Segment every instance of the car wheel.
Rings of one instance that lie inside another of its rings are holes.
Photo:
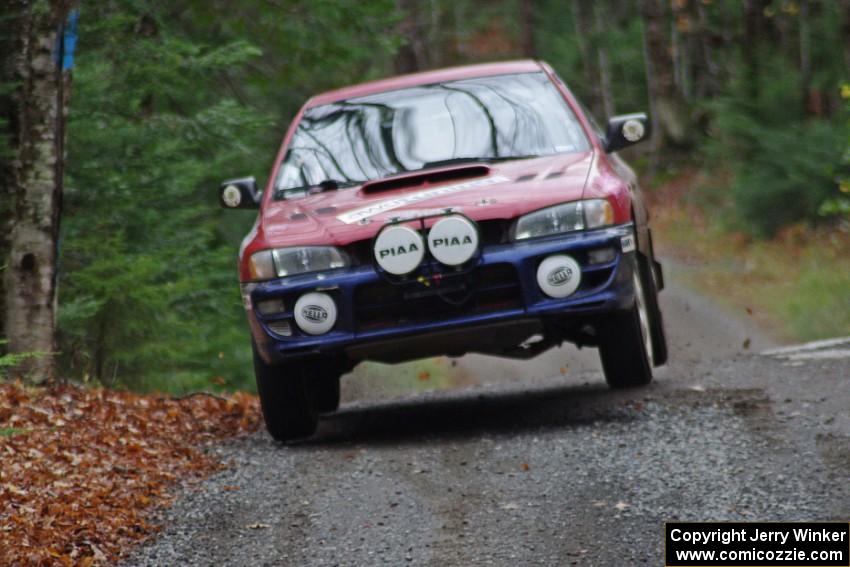
[[[611,388],[625,388],[641,386],[651,382],[654,351],[651,317],[642,275],[641,262],[637,261],[633,274],[633,280],[635,291],[635,302],[631,308],[611,314],[607,320],[600,338],[599,350],[606,381]]]
[[[284,441],[307,437],[313,434],[318,426],[317,383],[314,378],[310,376],[305,363],[291,363],[280,365],[269,365],[262,360],[254,345],[253,354],[256,382],[262,410],[267,430],[275,440]]]
[[[321,413],[327,413],[335,411],[339,408],[340,402],[340,375],[336,372],[331,372],[318,378],[317,410]]]
[[[642,256],[638,256],[638,262],[641,267],[640,271],[646,306],[649,317],[653,351],[652,361],[655,368],[666,363],[668,359],[668,350],[662,315],[658,298],[658,287],[656,273],[651,267],[651,263],[646,261]]]

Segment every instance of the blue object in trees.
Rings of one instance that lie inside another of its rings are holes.
[[[62,70],[66,71],[72,68],[74,64],[74,55],[78,37],[78,26],[79,10],[75,9],[70,12],[66,23],[63,28],[61,52],[62,56]]]

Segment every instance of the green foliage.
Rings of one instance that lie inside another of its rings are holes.
[[[732,187],[732,195],[747,228],[758,236],[771,236],[782,227],[802,220],[813,222],[820,220],[822,208],[836,190],[841,153],[840,145],[844,135],[843,129],[826,122],[817,122],[790,124],[785,128],[776,129],[754,126],[751,132],[758,140],[748,160],[738,165],[737,174]]]
[[[192,42],[162,19],[144,23],[156,32],[134,38],[139,22],[151,15],[105,8],[97,16],[90,10],[83,21],[81,50],[86,53],[77,71],[69,128],[69,161],[60,262],[60,337],[63,360],[72,373],[110,383],[118,382],[139,388],[161,376],[177,380],[182,373],[239,387],[249,383],[250,351],[234,275],[236,242],[228,241],[217,228],[223,223],[213,190],[224,173],[256,163],[257,148],[249,142],[259,139],[268,119],[221,93],[215,82],[220,73],[259,56],[259,49],[241,41],[214,46]],[[229,220],[247,232],[251,219],[232,215]]]
[[[616,3],[595,6],[603,19],[601,31],[597,33],[593,30],[582,30],[589,45],[602,47],[608,56],[612,83],[612,98],[617,112],[622,113],[649,110],[643,48],[643,29],[641,21],[634,12],[626,11]],[[570,7],[571,2],[547,1],[537,4],[539,26],[535,28],[535,39],[542,57],[549,62],[585,105],[591,110],[597,110],[595,117],[602,126],[608,117],[602,116],[601,101],[593,100],[599,86],[588,84],[582,67],[588,63],[583,60],[573,12]]]
[[[15,366],[26,360],[47,355],[43,353],[33,352],[29,352],[27,353],[8,353],[0,354],[0,378],[5,377],[8,368]],[[0,340],[0,347],[2,347],[9,342],[6,340]]]
[[[707,167],[731,168],[734,175],[731,193],[737,227],[757,236],[768,237],[784,226],[801,221],[814,223],[822,220],[823,206],[837,193],[839,176],[848,169],[842,161],[843,145],[849,133],[844,117],[827,120],[808,119],[802,112],[803,105],[798,86],[799,74],[781,58],[764,56],[763,63],[768,69],[764,74],[772,80],[759,82],[759,100],[749,99],[744,78],[732,83],[729,93],[706,105],[713,117],[711,137],[706,146]]]
[[[818,212],[825,217],[842,219],[846,222],[850,221],[850,174],[846,173],[846,169],[850,169],[850,134],[845,137],[845,151],[843,157],[842,162],[845,167],[845,173],[837,185],[836,189],[821,205]],[[850,83],[844,83],[841,88],[842,98],[846,99],[850,98]]]
[[[850,295],[847,291],[850,287],[850,272],[836,268],[836,262],[829,258],[813,258],[808,261],[801,273],[800,280],[794,295],[789,301],[787,307],[787,314],[796,335],[808,339],[816,339],[846,335],[850,326]]]
[[[272,3],[262,0],[249,0],[239,3],[238,16],[234,16],[232,3],[212,3],[207,0],[190,0],[183,18],[195,39],[201,38],[214,45],[230,42],[237,38],[246,38],[262,48],[263,54],[246,65],[225,69],[223,85],[237,93],[241,99],[279,119],[279,128],[294,114],[307,98],[320,91],[383,76],[391,72],[389,62],[401,40],[392,31],[399,18],[393,0],[371,0],[367,2],[340,2],[336,0],[284,0]],[[269,142],[279,143],[281,131],[271,127]]]
[[[29,432],[29,430],[21,428],[0,428],[0,437],[8,437],[16,435],[24,434]]]
[[[240,240],[249,229],[255,213],[219,210],[216,191],[220,179],[265,171],[276,152],[285,123],[312,90],[359,79],[375,66],[376,50],[391,50],[391,36],[374,41],[392,16],[392,2],[372,2],[346,10],[333,2],[288,2],[272,15],[266,3],[240,3],[241,18],[231,18],[230,7],[188,1],[177,19],[166,6],[124,1],[88,7],[81,19],[80,44],[68,130],[69,155],[60,254],[60,349],[67,374],[108,384],[180,392],[206,388],[253,388],[249,335],[237,286],[236,253]],[[314,19],[327,22],[329,27],[306,24]]]

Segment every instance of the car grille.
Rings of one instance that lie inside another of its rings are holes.
[[[417,282],[396,285],[382,281],[359,286],[355,291],[355,307],[358,330],[374,330],[402,325],[445,320],[469,315],[514,308],[522,306],[522,292],[515,268],[510,264],[494,264],[479,268],[468,274],[445,276],[439,281],[427,286]]]

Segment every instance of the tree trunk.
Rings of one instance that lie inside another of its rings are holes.
[[[534,36],[534,13],[533,0],[520,0],[520,14],[521,36],[521,44],[522,52],[525,57],[533,58],[537,58]]]
[[[586,0],[573,0],[572,6],[576,37],[577,38],[582,61],[582,67],[587,94],[590,102],[589,106],[592,112],[597,119],[605,116],[605,111],[600,90],[600,82],[598,74],[598,67],[594,55],[594,48],[592,39],[594,27],[592,9],[592,5]]]
[[[753,104],[757,103],[760,94],[759,79],[760,74],[758,53],[763,29],[763,6],[761,0],[743,0],[744,14],[744,30],[745,36],[741,42],[742,54],[747,73],[748,95]]]
[[[850,0],[840,0],[840,35],[846,70],[850,76]]]
[[[801,0],[799,7],[799,46],[801,81],[802,111],[804,116],[813,115],[821,117],[824,113],[823,102],[811,88],[812,80],[812,72],[810,18],[810,6],[808,0]]]
[[[705,4],[700,1],[691,3],[692,10],[696,13],[692,15],[697,21],[696,35],[697,35],[699,54],[696,72],[696,98],[705,98],[714,96],[719,90],[719,69],[713,58],[712,38],[712,32],[709,27],[708,18]]]
[[[54,377],[54,365],[56,314],[56,260],[64,159],[63,150],[68,91],[61,63],[61,29],[70,8],[70,1],[56,0],[44,3],[31,0],[13,0],[10,12],[16,16],[12,49],[8,63],[9,77],[18,85],[11,97],[11,159],[4,172],[4,185],[12,203],[8,256],[4,282],[5,308],[5,331],[9,353],[41,353],[38,357],[28,359],[12,370],[12,375],[21,376],[42,383]]]
[[[419,13],[417,8],[418,4],[415,0],[396,0],[396,9],[399,13],[401,18],[398,29],[398,33],[405,41],[398,50],[395,57],[394,64],[396,73],[411,73],[427,67],[426,56],[424,52],[421,30],[421,24],[418,20]]]
[[[614,93],[612,88],[610,66],[606,47],[604,43],[605,25],[603,21],[601,2],[598,1],[593,4],[594,18],[594,32],[599,70],[600,83],[599,88],[602,96],[602,100],[605,118],[615,115],[615,108]]]
[[[665,146],[687,146],[690,140],[689,123],[689,110],[676,84],[670,43],[666,34],[667,26],[664,12],[660,0],[641,0],[641,14],[644,26],[644,41],[648,86],[653,115],[653,125],[655,129],[653,136],[653,147],[656,151]]]

